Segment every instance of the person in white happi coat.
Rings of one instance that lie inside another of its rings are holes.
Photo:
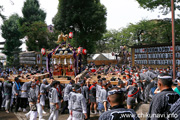
[[[53,81],[51,86],[52,86],[50,90],[49,91],[49,95],[50,109],[50,113],[51,113],[48,120],[58,120],[58,116],[59,110],[58,112],[59,108],[59,103],[58,92],[56,88],[57,88],[58,82],[57,81]]]
[[[69,112],[70,110],[70,115],[68,119],[66,120],[82,120],[87,119],[87,108],[86,101],[84,97],[81,93],[81,88],[80,84],[75,84],[73,87],[73,92],[70,92],[69,97],[68,106]]]
[[[24,112],[28,111],[26,110],[28,99],[28,95],[32,82],[33,80],[34,82],[34,79],[31,81],[23,83],[21,90],[21,108],[19,110],[20,112],[22,107],[23,111]]]
[[[49,85],[46,79],[43,79],[42,83],[40,87],[40,103],[41,111],[43,114],[47,114],[46,113],[44,110],[45,102],[47,89],[48,91],[50,88],[50,86],[53,80],[52,79],[50,84]]]
[[[11,93],[12,85],[9,80],[7,76],[5,76],[4,79],[5,80],[4,83],[3,88],[4,86],[4,99],[5,103],[4,101],[5,105],[5,109],[8,114],[9,112],[11,97]]]
[[[31,86],[30,90],[28,94],[28,98],[30,109],[30,111],[24,115],[28,118],[30,117],[30,120],[37,120],[37,108],[36,103],[39,102],[39,98],[37,97],[36,90],[36,83],[32,83]]]
[[[68,83],[70,84],[66,84],[68,85],[64,88],[64,94],[63,99],[65,104],[62,110],[61,114],[65,113],[65,111],[68,106],[69,93],[72,91],[72,86],[75,82],[76,81],[72,80]]]
[[[13,106],[15,106],[15,112],[17,112],[20,105],[20,97],[21,89],[21,85],[19,81],[19,79],[20,78],[16,77],[15,76],[13,85],[12,89],[12,93],[13,103],[11,107],[12,110]]]

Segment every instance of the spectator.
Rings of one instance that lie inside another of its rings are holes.
[[[108,93],[108,100],[110,104],[110,106],[111,106],[109,111],[104,112],[99,118],[99,120],[123,120],[127,119],[138,120],[140,119],[138,118],[136,113],[133,111],[135,110],[123,108],[125,107],[123,105],[124,97],[123,91],[122,91],[118,88],[112,88]],[[126,117],[127,116],[129,117]]]

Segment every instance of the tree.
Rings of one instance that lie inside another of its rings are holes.
[[[36,22],[31,23],[33,24],[24,23],[22,27],[21,26],[21,31],[25,32],[26,34],[26,43],[28,51],[40,51],[42,47],[43,48],[48,48],[48,35],[47,26],[44,22],[38,21]]]
[[[39,50],[43,47],[47,48],[48,47],[47,40],[48,33],[47,29],[47,25],[45,23],[46,14],[42,9],[41,11],[40,6],[38,0],[26,0],[22,9],[23,16],[19,21],[21,27],[20,28],[20,29],[23,34],[24,35],[22,37],[26,36],[27,40],[26,39],[26,44],[29,51],[41,51]]]
[[[136,24],[131,24],[126,28],[124,28],[121,32],[121,33],[124,32],[126,36],[125,39],[130,39],[130,41],[131,41],[129,45],[136,44],[152,44],[161,43],[165,43],[169,42],[171,38],[170,39],[171,34],[170,29],[171,31],[170,25],[171,25],[169,21],[167,20],[152,20],[146,21],[148,20],[143,20]]]
[[[99,53],[104,52],[112,52],[112,51],[116,52],[120,49],[119,48],[121,41],[119,38],[119,36],[118,36],[120,32],[121,31],[113,29],[108,31],[103,35],[103,38],[97,42],[97,51],[101,52]]]
[[[169,0],[136,0],[140,5],[142,7],[145,9],[152,10],[159,8],[159,11],[160,9],[162,13],[166,15],[167,14],[171,11],[171,1]],[[175,10],[180,10],[180,3],[179,5],[180,1],[180,0],[174,0],[175,4]]]
[[[26,0],[26,2],[24,2],[24,5],[22,9],[23,16],[24,17],[20,19],[20,24],[23,25],[25,23],[30,23],[30,24],[36,21],[40,21],[44,22],[46,17],[46,13],[41,9],[40,10],[40,6],[38,0]]]
[[[103,38],[98,41],[96,45],[97,51],[98,52],[119,52],[120,48],[120,46],[131,46],[135,44],[141,45],[142,44],[150,44],[165,43],[169,43],[172,41],[171,32],[171,20],[169,19],[163,19],[161,20],[143,20],[135,24],[130,24],[125,28],[124,28],[117,30],[110,30],[106,32],[103,36]],[[180,19],[176,19],[175,24],[178,26],[175,28],[176,42],[180,42],[180,26]]]
[[[21,51],[20,47],[22,44],[22,42],[20,40],[21,32],[20,34],[18,22],[19,20],[19,16],[16,14],[14,14],[10,16],[9,19],[8,19],[4,21],[2,26],[1,27],[2,32],[2,36],[5,40],[5,43],[3,53],[7,55],[7,60],[9,63],[13,63],[13,58],[14,60],[13,56],[14,52],[19,52]]]
[[[102,39],[98,40],[96,43],[96,53],[103,53],[104,52],[105,53],[110,51],[108,46],[107,43],[109,43],[109,36],[108,32],[110,31],[108,31],[103,35]]]
[[[110,30],[105,33],[102,39],[98,41],[96,45],[97,45],[97,52],[119,52],[120,50],[120,46],[129,45],[135,44],[134,43],[134,42],[132,38],[132,32],[131,34],[132,30],[131,29],[123,28],[122,29],[116,30],[112,29],[114,30]]]
[[[48,49],[51,50],[57,47],[58,45],[56,42],[58,38],[58,36],[61,32],[54,29],[53,28],[53,32],[48,32],[48,42],[47,40],[48,45]]]
[[[73,41],[75,46],[78,47],[80,46],[87,49],[89,55],[95,52],[96,45],[95,45],[97,41],[101,39],[103,35],[106,31],[106,8],[101,4],[99,0],[73,0],[59,0],[59,3],[58,12],[54,18],[53,17],[53,22],[55,26],[55,29],[61,31],[65,33],[70,33],[68,32],[73,31],[74,33],[74,39],[71,41]]]
[[[129,44],[131,43],[132,46],[132,43],[141,44],[148,44],[165,43],[170,43],[172,41],[171,32],[171,20],[169,19],[162,19],[160,20],[143,20],[136,24],[131,24],[126,28],[122,29],[121,33],[121,35],[123,31],[124,32],[127,34],[123,34],[127,36],[126,38],[132,42],[127,43]],[[180,27],[178,27],[180,23],[180,20],[178,19],[176,19],[175,24],[178,26],[175,28],[176,42],[179,42],[180,40],[180,35],[179,37],[180,31]],[[124,38],[119,38],[122,39]]]

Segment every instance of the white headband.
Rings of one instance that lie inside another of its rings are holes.
[[[172,77],[170,76],[162,76],[158,75],[158,78],[161,79],[172,79]]]
[[[177,80],[178,83],[180,83],[180,80]]]

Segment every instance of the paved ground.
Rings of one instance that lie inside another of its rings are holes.
[[[7,114],[6,112],[2,111],[0,111],[0,120],[27,120],[25,117],[25,116],[23,112],[11,113]],[[140,119],[141,120],[146,120],[146,117],[145,116],[149,109],[149,104],[139,104],[136,108],[136,113],[139,115]],[[61,114],[63,115],[59,115],[59,120],[67,120],[67,119],[69,115],[70,114]],[[100,116],[96,115],[91,115],[91,119],[89,120],[98,120],[98,117]],[[45,114],[44,116],[43,114],[44,119],[48,120],[49,114]]]
[[[16,114],[10,113],[8,114],[4,111],[0,111],[0,120],[18,120],[18,118],[14,115]]]
[[[27,120],[26,116],[25,118],[25,113],[21,112],[14,113],[10,112],[9,114],[4,111],[0,111],[0,120]],[[65,114],[63,114],[59,115],[59,120],[67,120],[67,119],[69,116],[69,114],[67,113]],[[99,116],[97,115],[91,115],[91,120],[98,120]],[[48,113],[46,114],[44,114],[43,117],[45,120],[48,120],[50,114]]]
[[[25,116],[24,117],[24,113],[20,112],[19,112],[15,114],[18,119],[19,120],[27,120]],[[62,114],[60,115],[59,116],[59,120],[67,120],[67,119],[69,116],[69,114]],[[100,117],[96,115],[91,115],[91,120],[96,120]],[[46,120],[48,120],[49,116],[49,112],[48,114],[43,115],[43,118]],[[7,119],[10,120],[18,120],[16,119]],[[2,119],[0,119],[0,120],[4,120]]]
[[[149,108],[149,104],[139,104],[136,108],[136,112],[138,115],[140,119],[141,120],[146,120],[147,116],[146,118],[146,114],[148,113]]]

